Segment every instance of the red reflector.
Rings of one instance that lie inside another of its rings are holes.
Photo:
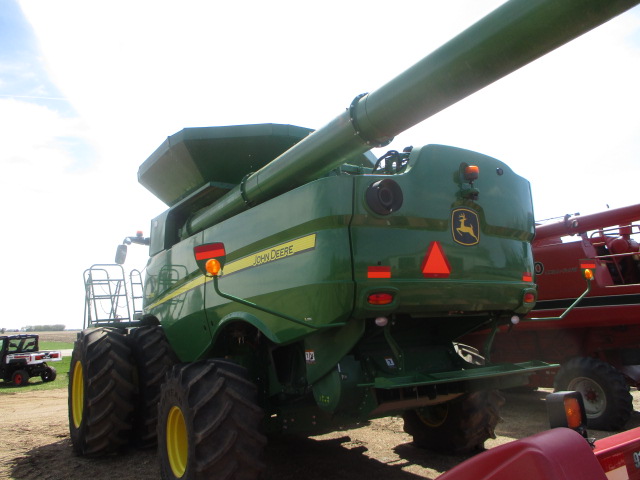
[[[377,293],[369,295],[368,299],[368,303],[374,305],[386,305],[392,303],[393,299],[393,295],[388,293]]]
[[[367,278],[391,278],[391,266],[368,266]]]
[[[200,260],[205,260],[213,258],[225,256],[226,255],[224,245],[223,243],[212,243],[194,247],[194,251],[195,259],[199,261]]]
[[[530,272],[525,272],[522,277],[522,281],[527,282],[532,282],[533,280],[533,278]]]
[[[525,293],[523,300],[524,303],[534,303],[536,299],[534,294],[532,293]]]
[[[449,277],[451,270],[449,263],[439,242],[433,240],[430,244],[423,262],[421,270],[425,278],[445,278]]]
[[[614,453],[608,456],[604,457],[597,457],[605,473],[606,474],[614,470],[625,467],[625,461],[623,453],[619,452],[620,453]],[[611,478],[617,478],[612,476]],[[620,478],[626,478],[621,476]]]
[[[591,263],[581,263],[580,266],[581,269],[595,269],[596,267],[595,261]]]

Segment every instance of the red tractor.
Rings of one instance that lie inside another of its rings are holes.
[[[538,300],[529,320],[502,330],[495,336],[490,353],[493,362],[516,362],[534,358],[561,365],[560,369],[542,371],[531,377],[530,387],[553,387],[557,390],[576,390],[583,394],[590,428],[605,430],[623,429],[633,410],[629,386],[638,387],[640,380],[640,233],[640,204],[589,215],[567,215],[558,221],[537,225],[533,248],[535,264],[535,280],[538,286]],[[576,307],[560,320],[537,321],[558,316],[580,296],[584,287],[582,269],[589,267],[594,275],[590,292]],[[484,340],[479,335],[463,341],[480,346]]]

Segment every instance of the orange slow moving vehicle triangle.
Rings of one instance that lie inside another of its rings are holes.
[[[425,278],[448,278],[451,272],[450,265],[439,242],[433,240],[429,246],[422,265],[422,273]]]

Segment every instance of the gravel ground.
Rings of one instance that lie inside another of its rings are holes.
[[[159,475],[155,451],[132,450],[116,456],[94,459],[75,456],[72,452],[68,431],[67,390],[29,391],[27,386],[18,390],[0,384],[5,391],[0,394],[0,435],[3,440],[0,452],[0,478],[15,479],[52,480],[65,479],[76,480],[104,480],[116,478],[157,479]],[[368,480],[375,477],[390,480],[432,479],[464,460],[465,456],[444,456],[417,449],[411,444],[411,437],[402,431],[402,419],[392,417],[372,421],[368,426],[310,438],[295,438],[272,440],[266,450],[267,480],[343,480]],[[548,429],[544,399],[549,390],[542,390],[535,392],[506,394],[507,402],[502,411],[503,420],[497,427],[498,439],[486,441],[485,447],[489,448]],[[626,428],[640,427],[640,413],[635,411]],[[633,390],[635,409],[640,411],[640,393]],[[592,437],[601,438],[611,433],[591,431]]]

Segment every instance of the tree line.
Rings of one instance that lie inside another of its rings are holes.
[[[55,324],[53,325],[36,325],[23,327],[21,330],[25,332],[33,332],[54,331],[61,331],[65,330],[65,325],[61,324]]]

